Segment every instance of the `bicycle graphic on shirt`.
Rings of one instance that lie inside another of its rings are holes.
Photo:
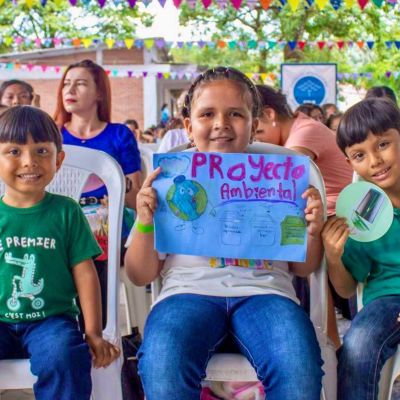
[[[23,258],[17,258],[12,256],[12,253],[5,253],[4,257],[6,263],[22,267],[22,272],[21,276],[15,275],[12,281],[13,289],[11,297],[7,301],[7,307],[12,311],[18,311],[21,305],[19,298],[28,298],[31,302],[32,308],[36,310],[43,308],[44,304],[44,300],[41,298],[36,296],[41,293],[44,287],[44,283],[43,278],[39,279],[35,284],[34,279],[34,275],[36,267],[35,259],[35,255],[25,254]]]

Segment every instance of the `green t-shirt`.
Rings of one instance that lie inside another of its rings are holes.
[[[20,208],[10,207],[0,200],[0,321],[13,323],[18,322],[31,322],[55,315],[66,314],[75,317],[79,312],[74,300],[77,294],[72,274],[72,268],[82,261],[99,255],[101,251],[79,206],[75,201],[67,197],[46,193],[45,198],[33,207],[27,208]]]
[[[378,240],[371,242],[358,242],[350,238],[346,242],[344,253],[342,260],[346,268],[352,275],[357,282],[365,282],[363,297],[363,304],[365,305],[377,298],[389,295],[400,295],[400,209],[394,208],[394,218],[391,226],[387,233]]]

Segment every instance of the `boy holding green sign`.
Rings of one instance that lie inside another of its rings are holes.
[[[338,353],[338,398],[342,400],[353,400],[377,398],[380,373],[385,362],[395,353],[400,342],[400,255],[399,244],[400,220],[400,111],[394,103],[382,98],[369,98],[358,103],[347,111],[340,123],[337,135],[337,142],[355,171],[362,179],[378,186],[387,194],[394,207],[394,218],[388,232],[373,242],[358,242],[349,237],[350,230],[344,218],[332,218],[327,222],[323,231],[323,238],[330,279],[338,294],[349,299],[356,291],[357,283],[365,283],[363,298],[364,307],[355,317]]]

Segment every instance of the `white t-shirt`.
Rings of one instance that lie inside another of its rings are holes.
[[[287,297],[298,303],[292,283],[292,275],[289,271],[288,262],[271,262],[264,260],[250,260],[228,259],[170,254],[166,256],[163,268],[161,272],[162,288],[157,303],[169,296],[177,294],[198,294],[214,296],[233,297],[267,294],[275,294]]]
[[[167,152],[177,146],[187,143],[189,143],[189,139],[188,137],[185,129],[174,129],[166,132],[166,133],[162,139],[158,149],[156,153],[163,153]]]

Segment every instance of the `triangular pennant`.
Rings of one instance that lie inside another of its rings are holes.
[[[142,2],[145,6],[147,8],[152,1],[153,0],[142,0]]]
[[[394,41],[394,43],[397,49],[399,50],[400,48],[400,41]]]
[[[161,49],[165,47],[165,40],[163,38],[159,38],[155,40],[155,44],[158,49]]]
[[[242,0],[231,0],[232,6],[237,10],[239,9],[242,3]]]
[[[158,0],[160,5],[161,5],[162,8],[164,8],[166,1],[167,0]]]
[[[317,7],[321,10],[323,10],[327,4],[328,4],[329,0],[315,0],[315,2],[317,5]]]
[[[144,39],[144,44],[146,48],[147,49],[149,50],[153,48],[154,44],[154,39]]]
[[[72,6],[76,6],[77,2],[77,0],[69,0],[69,1]]]
[[[358,3],[362,11],[363,9],[364,11],[364,9],[366,6],[368,2],[368,0],[358,0]]]
[[[25,3],[30,10],[33,6],[35,2],[35,0],[25,0]]]
[[[17,63],[14,64],[14,69],[16,70],[20,70],[21,66],[21,64]],[[396,75],[395,77],[397,77]]]
[[[165,79],[169,79],[170,77],[170,73],[169,72],[165,72],[164,74],[163,72],[163,78]]]
[[[391,49],[393,44],[393,41],[385,41],[385,44],[388,49]]]
[[[186,0],[187,3],[190,8],[193,9],[196,7],[196,2],[198,1],[194,0]]]
[[[111,74],[111,70],[107,69],[105,71],[107,75],[110,75]]]
[[[56,66],[55,65],[54,70],[57,74],[60,73],[61,68],[58,66]]]
[[[136,2],[136,0],[127,0],[130,8],[133,8],[135,6]]]
[[[229,40],[228,45],[229,49],[232,50],[236,48],[237,42],[234,40],[230,41]]]
[[[61,44],[62,42],[63,41],[59,38],[56,37],[54,38],[53,39],[54,46],[57,46]]]
[[[330,0],[330,2],[334,10],[336,11],[340,8],[342,4],[342,0]]]
[[[289,49],[290,47],[291,52],[292,51],[296,48],[297,42],[295,41],[289,41],[287,42]]]
[[[112,69],[112,75],[113,77],[117,77],[118,75],[118,70],[114,69],[113,71]]]
[[[128,69],[127,74],[128,78],[131,78],[132,77],[133,71],[129,70]]]
[[[260,3],[263,9],[266,10],[268,9],[273,0],[260,0]]]
[[[356,43],[359,48],[362,49],[363,49],[364,45],[364,41],[357,41]]]
[[[13,37],[9,36],[3,38],[4,42],[7,46],[11,46],[12,45],[14,41]]]
[[[179,8],[181,4],[182,0],[173,0],[173,3],[176,8]]]
[[[34,66],[33,64],[27,64],[27,67],[29,71],[33,71],[31,70],[35,67]]]
[[[111,49],[113,46],[115,42],[115,39],[111,38],[106,38],[104,41],[108,48],[109,49]]]
[[[41,68],[44,73],[47,69],[47,65],[41,65]]]
[[[197,46],[200,48],[204,48],[206,44],[206,42],[201,40],[197,42]]]
[[[273,81],[275,81],[277,77],[277,75],[272,72],[270,73],[269,74],[269,78]]]
[[[130,38],[128,38],[124,40],[125,45],[127,49],[131,49],[134,43],[134,39]]]
[[[293,13],[294,12],[297,10],[297,9],[300,3],[300,0],[288,0],[289,5]]]
[[[101,8],[103,8],[105,6],[106,0],[97,0],[100,7]]]
[[[258,44],[256,40],[249,40],[247,44],[248,49],[255,49],[257,48],[257,44]]]
[[[305,41],[299,41],[298,40],[297,45],[300,50],[304,50],[306,43]]]
[[[352,8],[355,2],[355,0],[344,0],[345,4],[346,7],[348,8]]]
[[[159,72],[157,74],[157,78],[160,79],[164,78],[163,77],[163,73]]]
[[[374,47],[374,43],[376,42],[372,41],[367,41],[366,43],[368,47],[370,50]]]
[[[251,73],[245,73],[246,76],[250,79],[252,79],[253,74]]]
[[[320,50],[322,50],[324,47],[326,43],[325,41],[318,41],[317,44]]]
[[[5,0],[0,0],[0,6],[2,6],[4,4]]]
[[[82,43],[85,48],[89,48],[93,41],[93,39],[89,38],[83,38],[82,41]]]
[[[54,0],[54,4],[55,3],[57,7],[61,6],[61,4],[65,1],[63,0]]]
[[[76,38],[72,39],[72,45],[75,47],[79,47],[81,44],[81,39],[79,38]]]
[[[227,45],[227,43],[223,40],[219,40],[217,44],[217,47],[222,49],[226,47]]]
[[[376,7],[380,8],[382,6],[383,2],[383,0],[372,0],[372,1]]]
[[[386,78],[390,79],[390,78],[392,74],[392,72],[391,71],[387,71],[385,74]]]
[[[204,7],[205,8],[207,9],[211,4],[212,2],[212,0],[201,0]]]
[[[275,41],[268,41],[268,48],[271,49],[275,48],[277,44],[277,42]]]
[[[339,49],[339,50],[343,49],[343,48],[345,44],[345,42],[343,41],[339,41],[338,40],[337,45]]]
[[[135,47],[139,49],[140,49],[144,46],[144,42],[143,39],[135,39]]]
[[[23,42],[23,38],[19,36],[14,39],[14,43],[18,46],[22,44]]]
[[[309,8],[310,7],[314,4],[314,0],[306,0],[306,4],[305,8]]]
[[[261,80],[264,82],[267,80],[268,74],[266,73],[261,73],[260,76]]]

